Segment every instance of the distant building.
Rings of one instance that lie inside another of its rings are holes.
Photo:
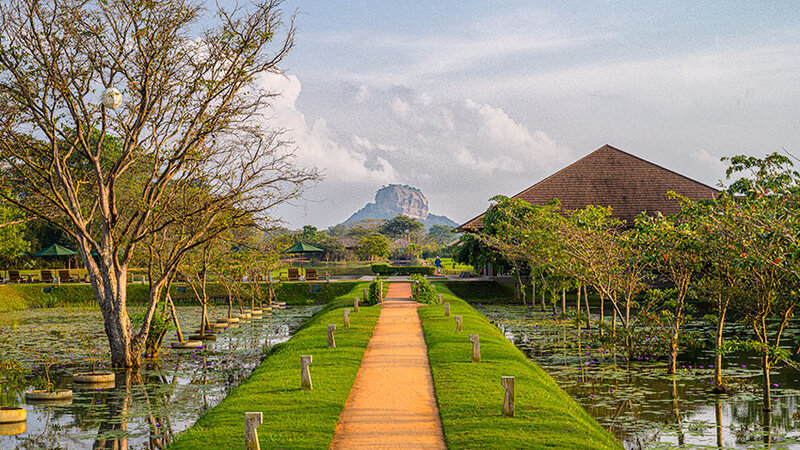
[[[636,216],[643,212],[654,214],[658,212],[667,215],[679,212],[680,204],[666,197],[669,190],[692,199],[713,199],[719,194],[718,190],[670,170],[608,145],[606,145],[513,196],[537,205],[543,205],[554,199],[558,199],[565,210],[582,209],[590,205],[612,207],[612,217],[632,225]],[[482,214],[456,228],[457,232],[476,232],[483,228]],[[494,275],[492,267],[488,267],[483,270],[487,275]]]

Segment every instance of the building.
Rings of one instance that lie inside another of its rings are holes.
[[[568,210],[582,209],[589,205],[611,207],[613,217],[632,225],[636,216],[642,212],[653,213],[660,212],[666,215],[677,213],[681,208],[678,202],[666,197],[667,192],[672,191],[695,200],[715,198],[720,191],[704,184],[611,146],[606,145],[513,196],[538,205],[543,205],[556,198],[560,200],[563,209]],[[482,229],[482,214],[456,228],[460,232],[473,232]]]

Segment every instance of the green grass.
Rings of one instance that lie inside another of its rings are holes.
[[[90,284],[86,283],[66,284],[59,285],[35,283],[31,284],[0,284],[0,312],[31,308],[44,308],[70,306],[92,306],[97,304],[94,292]],[[358,282],[334,282],[328,283],[322,282],[299,282],[276,284],[276,293],[278,300],[293,305],[324,304],[351,291]],[[128,303],[134,305],[147,304],[150,285],[135,283],[128,285]],[[192,290],[184,283],[175,283],[171,289],[171,296],[178,304],[197,304]],[[210,298],[219,300],[227,297],[223,286],[218,283],[208,283],[208,291]],[[267,291],[266,285],[262,284],[261,289],[263,296]],[[352,295],[362,297],[359,291]],[[243,299],[246,304],[250,300]]]
[[[449,449],[481,448],[504,449],[561,448],[584,449],[618,449],[622,447],[613,435],[606,431],[545,372],[522,353],[494,326],[468,304],[457,297],[443,284],[437,282],[437,289],[451,305],[451,316],[463,315],[463,332],[456,334],[454,317],[444,318],[444,306],[435,305],[419,308],[447,445]],[[504,389],[500,384],[500,376],[516,376],[516,418],[501,418]],[[471,363],[471,344],[468,339],[468,334],[480,334],[482,363]],[[473,283],[464,283],[465,289]]]
[[[289,449],[327,448],[332,440],[337,422],[353,384],[365,350],[373,331],[380,311],[379,306],[362,307],[359,313],[350,312],[351,328],[343,328],[342,307],[352,307],[352,298],[359,295],[367,283],[360,283],[344,296],[336,300],[309,320],[288,342],[275,348],[246,381],[232,391],[221,403],[201,417],[196,424],[178,437],[169,449],[193,449],[244,448],[244,412],[263,412],[264,423],[257,429],[262,449],[274,448]],[[310,367],[314,391],[300,391],[300,355],[313,355],[313,361]],[[327,349],[326,333],[327,324],[337,325],[335,349]]]

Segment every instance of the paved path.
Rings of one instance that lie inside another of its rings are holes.
[[[409,300],[411,289],[409,283],[391,283],[375,329],[366,351],[352,390],[339,420],[331,449],[446,449],[427,356],[427,349],[417,311],[418,303]]]

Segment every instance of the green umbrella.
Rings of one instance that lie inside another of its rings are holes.
[[[300,243],[296,243],[296,244],[285,250],[281,253],[309,253],[324,252],[324,250],[308,244]]]
[[[319,248],[309,244],[299,243],[299,242],[284,251],[281,253],[294,254],[317,253],[324,252],[325,250]],[[301,270],[302,268],[302,258],[301,260]]]
[[[74,251],[58,244],[54,244],[32,255],[34,256],[44,256],[48,257],[57,256],[63,256],[68,257],[73,256],[78,254]],[[72,265],[70,264],[71,258],[67,258],[68,262],[68,269]]]
[[[73,256],[78,254],[74,251],[69,249],[58,244],[54,244],[49,247],[45,249],[33,254],[33,256]]]

